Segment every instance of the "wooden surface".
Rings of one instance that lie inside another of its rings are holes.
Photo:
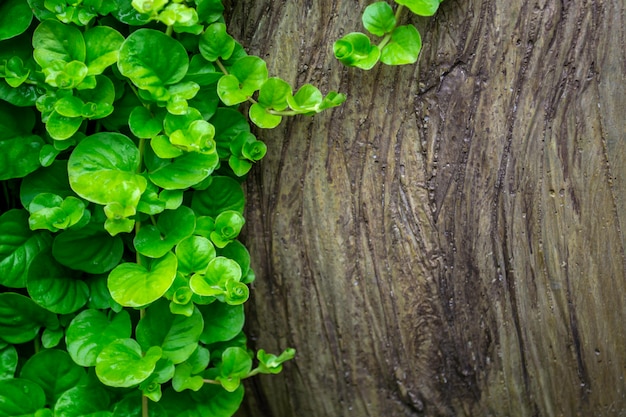
[[[342,0],[241,0],[234,2],[230,30],[251,51],[267,59],[271,75],[278,75],[298,86],[311,81],[325,91],[335,88],[348,95],[348,102],[340,108],[311,118],[295,116],[274,130],[257,132],[270,149],[247,182],[248,204],[246,234],[257,276],[248,310],[248,332],[253,346],[276,352],[290,345],[299,354],[278,376],[258,377],[248,385],[246,404],[239,415],[253,417],[538,416],[625,416],[626,412],[626,262],[624,247],[626,216],[626,6],[623,0],[589,1],[445,1],[435,18],[411,18],[423,34],[424,48],[418,65],[391,68],[379,66],[368,72],[343,68],[332,56],[332,42],[344,33],[361,29],[360,13],[369,2]]]

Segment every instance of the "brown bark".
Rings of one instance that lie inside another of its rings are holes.
[[[626,217],[626,6],[622,0],[525,1],[445,0],[435,18],[409,18],[421,31],[425,45],[418,65],[376,68],[368,72],[343,68],[332,56],[332,42],[348,31],[361,30],[360,14],[369,1],[327,0],[240,0],[233,7],[232,34],[269,62],[271,72],[299,85],[307,82],[346,93],[349,100],[340,108],[311,118],[295,116],[273,131],[257,132],[269,147],[268,155],[248,180],[247,240],[257,272],[248,318],[248,331],[254,346],[277,352],[290,345],[299,354],[278,376],[260,377],[250,383],[241,416],[271,417],[520,416],[626,416],[626,260],[624,248]]]

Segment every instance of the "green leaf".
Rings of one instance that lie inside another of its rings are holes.
[[[139,322],[136,329],[136,338],[143,350],[147,350],[152,346],[159,346],[162,350],[162,358],[170,360],[174,365],[184,362],[191,356],[198,346],[198,342],[204,326],[202,314],[196,309],[190,317],[172,314],[169,309],[167,300],[161,299],[147,308],[145,315]]]
[[[26,0],[5,0],[0,6],[0,40],[12,38],[26,31],[30,25],[33,15]]]
[[[431,16],[435,14],[439,7],[441,0],[395,0],[396,3],[403,5],[407,7],[414,13],[421,16]]]
[[[208,264],[216,255],[216,251],[214,246],[209,239],[201,236],[190,236],[180,242],[176,247],[175,253],[178,259],[178,271],[184,274],[190,274],[196,272],[202,272],[207,268]]]
[[[290,84],[279,78],[274,77],[268,79],[261,87],[259,93],[258,102],[261,106],[279,111],[281,111],[287,108],[287,97],[292,96],[292,90]]]
[[[0,417],[28,416],[33,414],[38,410],[45,406],[46,400],[45,394],[42,388],[38,385],[30,380],[19,378],[0,381]]]
[[[211,62],[205,59],[202,55],[197,54],[192,56],[189,66],[189,68],[185,76],[184,81],[192,81],[201,86],[212,86],[214,89],[214,84],[224,75],[221,71],[217,70]]]
[[[94,309],[89,309],[78,314],[71,322],[66,331],[66,340],[67,350],[74,362],[83,367],[94,366],[96,363],[96,359],[102,349],[110,343],[118,339],[122,339],[129,338],[131,334],[131,323],[129,313],[123,310],[119,313],[109,318],[103,313]]]
[[[299,112],[315,112],[320,104],[322,104],[323,96],[318,88],[310,84],[305,84],[299,89],[295,95],[287,97],[287,102],[292,109]]]
[[[66,417],[113,417],[109,410],[110,400],[107,392],[101,386],[93,385],[81,385],[73,387],[63,393],[54,405],[54,415]]]
[[[150,180],[160,187],[169,190],[185,189],[199,183],[208,177],[217,167],[220,159],[216,153],[206,154],[191,152],[168,161],[162,160],[156,163],[146,163]]]
[[[0,180],[23,177],[34,171],[41,166],[39,160],[39,153],[43,145],[43,140],[38,136],[31,134],[35,123],[34,113],[31,109],[15,107],[0,100]]]
[[[81,200],[73,196],[69,196],[65,199],[52,193],[41,193],[36,196],[27,207],[31,214],[29,220],[29,225],[32,230],[42,229],[46,229],[52,232],[56,232],[60,229],[65,229],[75,225],[82,219],[85,212],[85,203]]]
[[[130,129],[134,135],[140,138],[150,139],[160,134],[163,129],[163,122],[165,114],[164,112],[158,112],[154,113],[145,107],[141,106],[136,106],[130,114],[129,125]]]
[[[372,45],[369,38],[365,34],[358,32],[353,32],[346,35],[342,38],[336,41],[333,46],[335,57],[346,66],[354,66],[365,70],[369,70],[378,62],[380,55],[380,50],[376,45]]]
[[[237,347],[228,347],[222,354],[222,361],[219,367],[220,375],[216,378],[227,391],[232,392],[236,390],[239,387],[241,378],[246,377],[251,370],[252,366],[252,359],[244,349]]]
[[[124,263],[119,265],[109,273],[108,285],[112,298],[121,305],[129,307],[143,307],[155,301],[165,294],[174,281],[176,275],[177,263],[177,258],[173,253],[169,252],[163,257],[158,259],[145,258],[141,264],[129,263]]]
[[[226,60],[230,58],[235,48],[235,40],[226,32],[226,24],[219,22],[208,26],[205,31],[200,37],[199,44],[199,48],[200,52],[205,59],[209,61],[215,61],[221,58],[221,59]]]
[[[54,239],[52,247],[52,253],[54,257],[59,263],[73,269],[83,271],[92,274],[101,274],[109,271],[115,267],[120,261],[123,255],[124,247],[122,239],[118,237],[111,236],[100,227],[92,226],[88,226],[77,230],[70,230],[59,233]],[[79,251],[75,250],[80,247]]]
[[[198,375],[194,376],[192,374],[192,366],[187,363],[182,363],[176,367],[175,373],[172,382],[172,386],[175,391],[180,392],[188,389],[193,391],[197,391],[201,389],[204,384],[203,377]]]
[[[232,169],[233,173],[239,177],[243,176],[249,172],[253,165],[250,161],[236,157],[236,156],[232,155],[229,159],[228,163],[230,168]]]
[[[75,312],[86,304],[89,293],[87,284],[79,279],[78,274],[56,262],[48,249],[38,254],[35,258],[29,270],[27,282],[27,290],[32,299],[40,305],[50,311],[60,314],[67,314]]]
[[[33,55],[36,62],[43,68],[49,67],[56,61],[67,63],[74,61],[84,62],[86,57],[86,48],[84,39],[82,34],[76,27],[64,24],[56,20],[43,20],[34,31],[32,41],[34,49]]]
[[[162,352],[161,348],[156,346],[150,347],[144,354],[138,342],[131,338],[127,339],[117,339],[102,349],[97,358],[96,365],[96,373],[101,382],[108,386],[117,387],[129,387],[137,385],[146,379],[151,375],[155,368],[157,361],[161,358]]]
[[[226,283],[229,281],[239,281],[241,278],[241,267],[234,261],[227,258],[218,256],[210,261],[204,274],[194,274],[190,279],[189,284],[194,293],[203,296],[212,296],[221,295],[226,292]]]
[[[69,180],[72,188],[78,195],[89,201],[101,204],[117,203],[133,214],[141,196],[146,187],[146,179],[137,173],[141,161],[138,149],[130,139],[122,134],[105,132],[95,134],[84,139],[76,147],[69,158],[68,165]]]
[[[229,74],[222,77],[218,82],[217,89],[220,99],[228,106],[235,105],[247,100],[255,91],[259,90],[268,78],[268,73],[265,61],[255,56],[246,56],[237,60],[229,69]]]
[[[60,350],[50,349],[40,351],[28,359],[24,365],[20,373],[20,377],[35,382],[44,390],[48,404],[54,404],[65,391],[79,384],[86,375],[85,369],[73,362],[67,352]]]
[[[419,33],[415,27],[411,25],[397,27],[391,34],[391,41],[383,47],[380,59],[384,64],[391,65],[401,65],[414,63],[417,61],[421,47],[421,38]]]
[[[278,374],[282,369],[282,363],[295,357],[295,349],[289,348],[284,351],[278,356],[271,354],[266,353],[262,348],[257,353],[257,358],[259,361],[259,369],[261,373]]]
[[[71,138],[79,129],[83,121],[83,117],[67,117],[62,115],[56,111],[53,111],[46,122],[46,129],[52,138],[59,140],[65,140]]]
[[[65,334],[63,328],[55,329],[45,328],[41,336],[41,340],[43,348],[53,348],[59,345]]]
[[[371,33],[378,36],[383,36],[386,34],[391,32],[396,26],[396,20],[394,12],[391,6],[385,1],[379,1],[366,7],[362,17],[362,21],[365,28],[367,30]]]
[[[242,271],[242,276],[246,276],[250,270],[250,255],[248,251],[244,245],[240,241],[234,240],[227,245],[219,250],[219,255],[235,260],[240,266]]]
[[[96,82],[95,86],[91,88],[82,89],[78,91],[78,95],[84,103],[81,109],[81,115],[83,118],[94,119],[100,119],[110,115],[113,111],[113,103],[115,99],[115,87],[111,79],[103,75],[96,75],[94,78]]]
[[[197,10],[199,20],[207,23],[211,23],[217,20],[222,17],[224,11],[224,7],[221,0],[196,0]]]
[[[118,67],[122,75],[128,77],[137,87],[149,91],[155,99],[167,100],[165,86],[174,84],[182,80],[189,66],[188,56],[184,47],[176,40],[160,31],[142,28],[130,34],[121,46],[118,61]]]
[[[195,229],[195,216],[193,211],[184,205],[175,210],[167,210],[159,215],[156,226],[152,225],[145,225],[137,232],[133,242],[137,251],[143,255],[153,258],[161,258],[167,253],[176,245],[184,239],[192,234]]]
[[[264,107],[258,103],[254,103],[250,108],[249,112],[249,116],[252,122],[256,125],[261,128],[270,129],[274,128],[279,125],[283,118],[279,115],[271,114],[268,109]]]
[[[244,218],[238,211],[232,210],[228,210],[220,213],[215,220],[215,230],[209,235],[216,247],[221,248],[225,247],[227,244],[238,236],[245,222]]]
[[[116,30],[107,26],[95,26],[84,32],[84,39],[86,46],[86,55],[85,64],[88,66],[88,75],[97,75],[102,73],[109,66],[117,62],[121,45],[124,41],[124,37]]]
[[[245,197],[240,184],[235,180],[229,177],[219,176],[214,176],[209,187],[204,190],[196,191],[193,194],[191,206],[197,216],[209,216],[215,219],[222,211],[233,210],[242,213],[245,203]]]
[[[12,379],[15,375],[15,372],[17,368],[18,360],[18,354],[16,348],[12,345],[7,345],[0,349],[0,381]]]
[[[13,288],[24,288],[26,285],[26,279],[30,265],[31,265],[35,256],[50,245],[51,240],[48,234],[38,233],[31,231],[28,226],[28,213],[24,210],[13,209],[8,211],[0,216],[0,285]]]
[[[150,142],[151,149],[156,157],[162,159],[166,159],[175,158],[180,156],[184,154],[183,150],[173,145],[172,144],[167,136],[163,135],[156,135]],[[159,166],[159,164],[152,164],[155,166]]]
[[[58,321],[56,315],[40,306],[31,299],[25,296],[14,293],[6,292],[0,294],[0,339],[8,343],[18,344],[28,342],[34,339],[38,334],[41,327],[49,327],[54,328],[58,327]]]
[[[245,320],[243,305],[231,305],[219,302],[214,302],[208,305],[197,306],[204,318],[204,328],[200,340],[203,343],[208,345],[213,343],[231,340],[241,332],[243,328]]]

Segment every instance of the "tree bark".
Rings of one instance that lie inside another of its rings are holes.
[[[424,44],[419,64],[400,67],[377,66],[369,72],[344,68],[332,57],[332,43],[344,33],[361,29],[360,16],[369,0],[240,0],[233,3],[231,31],[250,50],[268,61],[271,72],[299,86],[310,81],[325,91],[335,88],[349,96],[341,108],[312,117],[292,117],[274,130],[256,132],[269,145],[268,155],[247,180],[248,205],[246,237],[257,275],[249,305],[247,330],[253,346],[275,352],[291,345],[298,355],[278,376],[259,377],[250,382],[240,416],[271,417],[518,416],[626,416],[626,257],[624,252],[626,219],[626,6],[623,0],[444,1],[435,18],[404,17],[419,28]]]

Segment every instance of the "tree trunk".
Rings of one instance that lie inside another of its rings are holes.
[[[623,0],[504,0],[445,0],[435,18],[404,17],[421,31],[424,45],[419,64],[400,67],[377,66],[369,72],[343,68],[332,56],[332,42],[345,33],[361,29],[360,16],[369,0],[239,0],[233,3],[232,35],[270,64],[270,72],[299,86],[310,81],[325,91],[336,89],[349,95],[343,107],[312,117],[293,117],[272,131],[256,132],[269,146],[268,155],[248,179],[247,240],[257,275],[249,305],[248,332],[253,346],[275,352],[289,346],[297,349],[297,356],[278,376],[258,377],[249,383],[246,402],[239,416],[256,417],[535,416],[626,416],[626,262],[625,243],[626,211],[626,6]]]

